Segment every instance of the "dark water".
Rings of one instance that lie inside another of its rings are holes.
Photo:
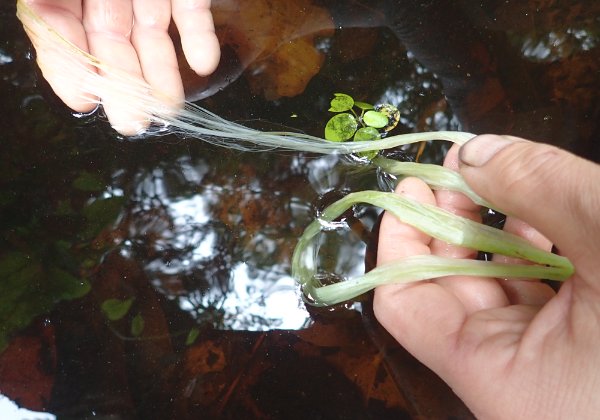
[[[319,210],[345,192],[386,186],[374,171],[358,170],[353,160],[285,152],[238,152],[193,139],[169,136],[130,141],[115,134],[100,113],[76,118],[54,97],[37,71],[30,46],[15,16],[14,4],[0,5],[0,168],[0,352],[0,418],[34,418],[9,406],[11,401],[40,414],[35,418],[251,418],[358,418],[471,416],[442,383],[388,339],[370,315],[368,298],[358,305],[308,312],[288,272],[295,241]],[[456,129],[516,134],[557,144],[598,161],[600,62],[600,13],[594,2],[540,2],[459,2],[453,8],[421,2],[378,2],[367,9],[357,2],[323,2],[341,28],[315,41],[326,58],[320,71],[299,96],[268,100],[253,90],[250,75],[227,78],[220,91],[199,104],[224,117],[265,129],[295,128],[319,136],[329,116],[326,110],[333,92],[346,92],[363,101],[395,103],[403,114],[397,132]],[[362,272],[372,256],[366,249],[379,213],[376,209],[362,209],[348,234],[328,237],[323,266],[344,275]],[[107,302],[131,303],[119,319],[109,320]],[[429,146],[421,160],[439,162],[445,146]],[[414,158],[417,148],[400,151],[403,157]]]

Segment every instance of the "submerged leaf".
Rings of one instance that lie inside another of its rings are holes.
[[[555,280],[565,280],[573,274],[574,268],[570,261],[564,257],[537,248],[521,237],[462,217],[433,205],[419,202],[409,197],[389,192],[371,191],[360,191],[348,195],[328,206],[305,230],[294,251],[292,265],[292,275],[302,287],[307,300],[319,305],[335,304],[353,298],[379,285],[403,282],[410,282],[452,275],[471,275],[504,278],[541,278]],[[397,217],[402,222],[415,228],[432,237],[454,245],[462,246],[470,249],[524,259],[537,264],[518,264],[494,263],[486,261],[464,260],[428,255],[411,256],[393,263],[383,265],[361,276],[337,283],[324,285],[316,275],[318,270],[317,257],[319,244],[315,242],[326,224],[336,219],[347,210],[358,203],[366,203],[380,207]]]
[[[111,321],[115,321],[121,319],[126,315],[130,308],[132,304],[134,299],[130,298],[125,300],[111,298],[106,300],[101,304],[101,308],[106,317]]]
[[[138,337],[142,334],[145,324],[144,318],[142,317],[141,313],[138,313],[133,319],[131,323],[131,332],[132,336],[137,337]]]
[[[87,226],[83,233],[85,238],[90,238],[95,236],[101,232],[106,227],[116,221],[121,211],[124,200],[124,197],[115,196],[117,197],[98,198],[83,209],[83,214],[87,221]]]
[[[198,337],[200,333],[199,329],[195,327],[193,327],[188,333],[186,339],[185,344],[189,346],[190,345],[194,343]]]
[[[85,280],[79,279],[69,273],[68,272],[57,267],[50,267],[48,270],[48,278],[55,290],[61,290],[61,299],[75,299],[84,296],[90,291],[91,287],[89,283]]]
[[[327,140],[339,142],[351,139],[358,127],[358,123],[353,115],[346,113],[342,113],[334,116],[329,120],[325,128],[325,137]]]
[[[235,73],[228,79],[233,79],[243,72],[253,92],[271,100],[298,95],[303,92],[307,84],[320,70],[325,58],[324,53],[315,46],[319,37],[328,36],[334,33],[334,24],[327,9],[318,5],[312,0],[256,0],[249,2],[242,2],[231,0],[223,0],[213,3],[211,10],[214,18],[216,32],[223,51],[233,51],[236,56],[236,64]],[[197,83],[198,76],[191,72],[184,78]],[[184,64],[183,54],[180,54],[180,62]],[[186,80],[186,87],[190,87],[190,82]]]
[[[74,180],[72,184],[74,188],[83,191],[95,192],[102,191],[106,186],[104,181],[99,177],[86,171],[84,171]]]
[[[52,265],[48,266],[39,259],[22,252],[11,252],[0,257],[0,320],[0,353],[4,350],[11,335],[15,332],[27,326],[34,318],[51,310],[58,301],[74,299],[85,295],[90,289],[89,283],[85,280],[79,279],[61,268]]]

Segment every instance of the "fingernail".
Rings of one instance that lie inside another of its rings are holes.
[[[461,164],[474,167],[484,166],[494,155],[507,146],[514,143],[516,141],[509,137],[494,135],[481,135],[473,138],[463,145],[459,150],[459,160]]]

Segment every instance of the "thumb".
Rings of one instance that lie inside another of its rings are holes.
[[[474,138],[461,147],[459,153],[460,167],[459,171],[474,191],[505,213],[522,219],[547,237],[580,269],[584,268],[586,262],[595,261],[600,247],[597,240],[600,236],[600,222],[597,216],[598,205],[600,201],[600,166],[556,147],[509,136],[482,135]]]

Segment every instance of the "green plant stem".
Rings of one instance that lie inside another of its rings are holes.
[[[476,204],[489,208],[494,208],[492,204],[488,202],[475,193],[466,183],[460,174],[457,172],[439,165],[418,163],[414,162],[403,162],[397,161],[380,156],[376,156],[372,161],[373,164],[390,174],[398,176],[413,176],[419,178],[429,185],[432,189],[456,191],[464,194]]]
[[[568,259],[534,247],[521,237],[458,216],[434,206],[417,202],[417,201],[397,194],[375,191],[363,191],[350,194],[327,207],[319,217],[309,225],[300,239],[294,252],[292,263],[292,275],[302,286],[307,298],[317,304],[330,304],[353,298],[358,294],[382,284],[398,281],[415,281],[445,275],[463,274],[468,275],[481,275],[493,277],[531,277],[564,280],[573,273],[573,267]],[[401,263],[393,271],[381,270],[384,274],[371,275],[367,274],[356,279],[332,285],[323,286],[316,277],[318,245],[316,239],[322,230],[352,206],[359,203],[366,203],[380,207],[392,213],[403,222],[414,227],[431,236],[451,244],[477,250],[523,259],[535,263],[549,266],[517,264],[499,264],[494,263],[448,259],[441,260],[434,256],[423,256],[416,260],[421,266],[408,264],[407,273],[403,274]],[[336,290],[336,298],[322,298],[325,290]],[[432,272],[427,269],[435,263],[436,271]],[[365,277],[367,282],[363,284]]]
[[[506,280],[512,279],[533,280],[540,278],[552,280],[565,280],[565,269],[561,267],[499,263],[483,261],[458,259],[428,255],[417,255],[377,267],[364,275],[352,278],[345,281],[324,286],[314,282],[308,283],[304,288],[304,292],[316,306],[332,305],[346,301],[362,294],[378,286],[389,284],[403,284],[446,276],[475,276],[494,277]]]

